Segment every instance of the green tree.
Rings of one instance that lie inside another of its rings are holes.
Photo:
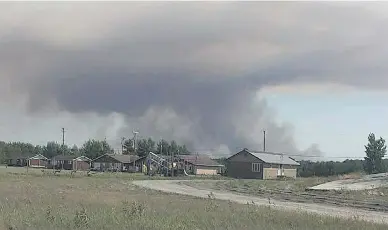
[[[91,139],[87,141],[86,141],[81,148],[80,151],[81,154],[91,159],[94,159],[102,155],[106,154],[110,154],[114,153],[114,151],[106,141],[102,141]]]
[[[369,174],[385,172],[385,167],[384,162],[382,158],[384,157],[386,153],[386,149],[385,140],[381,137],[377,140],[374,133],[370,133],[368,137],[368,143],[365,147],[365,151],[366,155],[364,164],[364,168],[365,172],[369,173]]]
[[[138,156],[145,156],[150,152],[155,152],[155,142],[150,138],[146,139],[140,139],[137,143],[137,150],[136,152]]]
[[[162,140],[160,141],[159,141],[157,145],[156,150],[155,150],[157,154],[164,155],[168,155],[168,153],[170,145],[166,140]]]
[[[130,154],[134,154],[133,142],[132,139],[126,139],[123,144],[123,154],[130,155]]]
[[[63,154],[63,152],[61,146],[61,145],[56,142],[48,142],[43,148],[43,155],[48,158],[51,158],[58,155]]]
[[[80,154],[80,153],[79,149],[77,145],[73,145],[73,146],[70,150],[70,155],[79,156]]]

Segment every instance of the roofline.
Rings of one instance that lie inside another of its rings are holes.
[[[108,154],[104,154],[92,160],[93,161],[97,160],[101,158],[106,155],[110,155]]]
[[[79,156],[73,159],[74,160],[76,160],[80,158],[85,158],[90,161],[93,161],[91,159],[87,157],[82,155],[83,156]]]
[[[272,164],[276,164],[274,163],[272,163],[266,162],[261,159],[257,157],[250,151],[246,148],[244,148],[244,149],[231,156],[226,159],[227,160],[228,160],[236,155],[240,154],[241,152],[245,151],[250,154],[254,157],[266,163]],[[280,153],[264,152],[257,152],[260,153],[276,155],[283,155],[289,158],[295,162],[297,164],[281,164],[284,165],[288,165],[301,166],[299,165],[301,164],[296,161],[292,159],[288,156]],[[278,164],[280,163],[275,163]]]
[[[29,160],[37,156],[42,156],[44,159],[48,160],[48,158],[41,154],[38,154],[34,155],[28,158]]]
[[[195,166],[202,166],[217,167],[224,167],[224,165],[215,165],[201,164],[195,164],[188,162],[191,164]]]

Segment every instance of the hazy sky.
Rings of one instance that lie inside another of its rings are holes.
[[[42,3],[0,2],[0,139],[8,141],[29,141],[40,145],[52,140],[61,141],[61,126],[67,129],[66,140],[67,144],[80,144],[88,138],[105,138],[117,148],[121,136],[131,136],[132,129],[139,129],[142,136],[151,136],[155,139],[175,139],[188,145],[192,150],[227,154],[241,148],[262,149],[262,131],[267,130],[267,150],[296,154],[321,155],[328,157],[363,156],[363,146],[370,131],[379,136],[388,137],[386,90],[388,83],[386,61],[388,57],[388,3],[366,2],[282,2],[159,2],[155,3],[115,2],[70,2]]]

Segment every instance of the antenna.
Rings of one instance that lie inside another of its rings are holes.
[[[263,152],[266,152],[266,132],[267,131],[263,130]]]

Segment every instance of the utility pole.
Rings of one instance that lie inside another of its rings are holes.
[[[138,136],[139,132],[134,130],[133,133],[134,135],[133,140],[134,138],[133,142],[133,146],[135,154],[136,157],[137,154],[137,147],[136,143],[137,139],[137,134]],[[134,159],[133,162],[133,168],[134,172],[136,171],[135,162],[135,157],[132,159]]]
[[[62,128],[62,155],[64,155],[64,151],[65,137],[65,130],[66,129]]]
[[[263,130],[263,151],[266,152],[266,132],[267,131]]]
[[[63,157],[65,154],[63,153],[65,153],[64,149],[65,139],[65,130],[66,129],[62,128],[62,153]],[[65,162],[63,159],[62,164],[62,171],[64,168],[64,162]]]
[[[125,153],[124,152],[124,149],[125,137],[122,137],[121,144],[121,151],[122,149],[121,154]]]
[[[163,140],[161,137],[160,144],[160,155],[163,155]]]

